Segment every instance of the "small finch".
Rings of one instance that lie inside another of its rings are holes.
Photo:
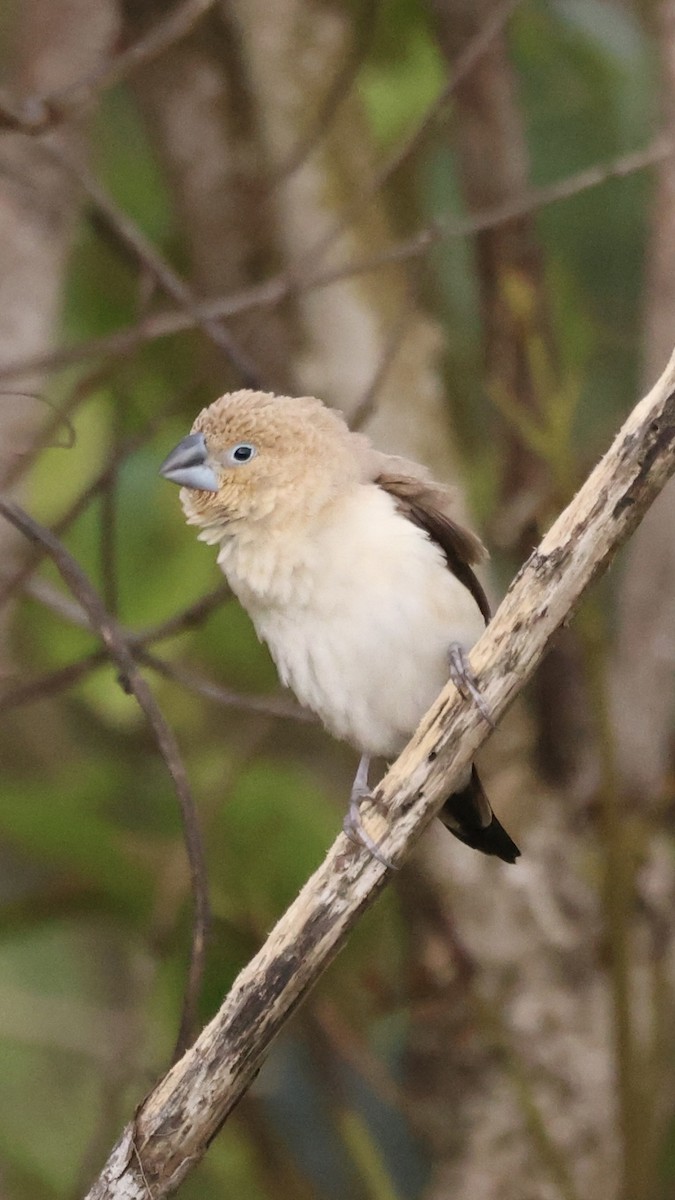
[[[344,830],[385,864],[390,865],[361,823],[358,803],[370,795],[368,777],[371,757],[391,759],[397,756],[450,676],[490,720],[464,657],[490,619],[487,598],[471,567],[486,555],[480,540],[452,519],[452,494],[415,463],[378,452],[363,435],[350,431],[342,417],[313,397],[291,398],[243,389],[221,397],[199,414],[189,435],[176,446],[160,469],[166,478],[182,486],[180,498],[188,523],[199,526],[199,539],[218,546],[218,564],[274,659],[282,683],[292,688],[300,702],[316,713],[331,734],[352,744],[361,753]],[[513,863],[520,852],[493,813],[474,766],[460,789],[448,797],[439,815],[449,830],[466,845]]]

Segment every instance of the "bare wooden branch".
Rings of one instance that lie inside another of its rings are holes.
[[[240,974],[220,1010],[196,1042],[149,1094],[118,1142],[87,1200],[143,1200],[169,1195],[204,1154],[209,1143],[256,1074],[274,1037],[339,950],[363,911],[373,903],[386,882],[387,870],[340,834],[325,859],[254,958]],[[606,455],[518,573],[497,613],[470,656],[488,707],[498,719],[532,675],[554,631],[569,618],[585,588],[605,569],[675,469],[675,352],[659,382],[631,413]],[[399,863],[437,811],[490,731],[480,713],[449,684],[422,722],[416,734],[381,783],[379,798],[388,818],[373,810],[368,820],[387,857]]]

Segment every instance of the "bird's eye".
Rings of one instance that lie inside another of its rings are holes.
[[[256,452],[255,446],[249,443],[243,442],[235,445],[226,452],[225,458],[226,464],[231,466],[240,465],[248,462],[255,456]]]

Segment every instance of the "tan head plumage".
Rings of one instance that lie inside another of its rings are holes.
[[[233,525],[241,521],[292,520],[315,512],[350,483],[367,477],[374,452],[366,438],[350,432],[343,418],[314,397],[281,397],[268,393],[244,390],[223,395],[199,414],[192,427],[192,434],[203,434],[208,464],[217,479],[217,491],[206,491],[184,486],[180,497],[190,522],[204,526]]]

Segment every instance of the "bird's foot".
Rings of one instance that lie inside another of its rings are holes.
[[[370,793],[356,798],[351,798],[348,810],[343,822],[343,830],[347,836],[353,843],[366,849],[377,861],[390,870],[396,870],[395,864],[383,854],[378,845],[369,834],[362,823],[359,806],[359,799],[373,799]]]
[[[460,643],[452,643],[448,652],[451,679],[457,689],[465,699],[472,699],[484,719],[493,730],[496,724],[481,693],[467,657]]]
[[[366,800],[373,805],[377,803],[369,788],[368,779],[369,757],[364,755],[361,759],[351,792],[349,806],[343,822],[343,829],[348,838],[355,844],[364,848],[381,864],[391,870],[396,870],[395,866],[382,852],[377,844],[364,827],[360,812],[360,803]]]

